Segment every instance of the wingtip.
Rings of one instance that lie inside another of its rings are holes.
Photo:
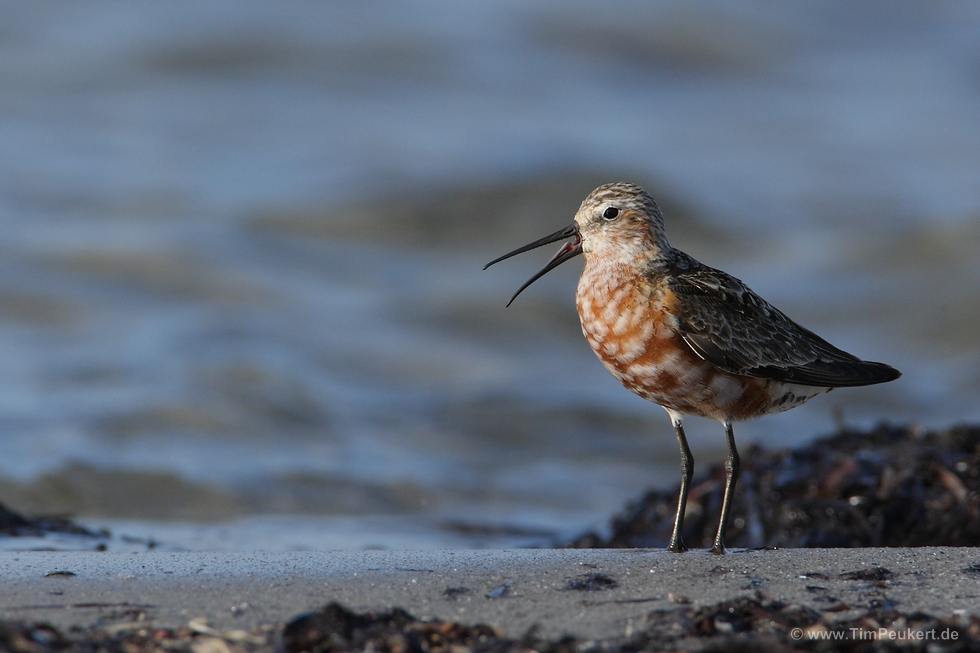
[[[901,372],[893,367],[884,363],[869,361],[861,361],[860,369],[866,373],[866,378],[862,379],[855,379],[855,385],[872,385],[894,381],[902,376]]]

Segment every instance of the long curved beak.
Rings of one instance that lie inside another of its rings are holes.
[[[518,289],[507,304],[508,307],[524,289],[548,272],[565,262],[573,258],[582,252],[582,244],[581,237],[577,223],[574,223],[556,232],[506,254],[490,262],[484,266],[484,270],[499,262],[516,255],[542,246],[547,244],[568,238],[574,237],[574,241],[564,243],[558,251],[540,271],[533,276]]]

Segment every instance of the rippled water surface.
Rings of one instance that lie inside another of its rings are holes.
[[[905,375],[888,386],[834,392],[792,412],[737,426],[740,443],[798,444],[845,424],[868,425],[882,419],[936,426],[980,418],[980,11],[974,3],[861,2],[796,5],[769,2],[553,3],[159,3],[8,4],[0,31],[0,459],[0,501],[21,510],[75,514],[85,523],[174,548],[246,549],[489,546],[548,543],[597,524],[646,487],[677,482],[677,452],[667,415],[623,390],[600,366],[580,334],[572,300],[579,262],[550,273],[505,310],[506,299],[552,253],[542,249],[482,272],[485,261],[568,224],[581,199],[597,184],[620,179],[641,183],[663,203],[672,244],[741,278],[797,320],[859,356],[892,364]],[[692,419],[688,429],[699,462],[719,459],[724,441],[718,424]]]

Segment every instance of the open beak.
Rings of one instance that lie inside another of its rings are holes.
[[[582,252],[582,242],[577,223],[572,223],[571,225],[543,238],[526,245],[495,259],[484,266],[484,270],[501,261],[516,255],[542,246],[547,244],[568,238],[574,237],[573,241],[564,243],[558,251],[543,268],[520,287],[507,304],[508,308],[520,293],[535,281],[551,270],[576,256]]]

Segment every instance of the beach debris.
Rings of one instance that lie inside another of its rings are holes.
[[[89,538],[103,538],[110,537],[108,531],[93,531],[82,526],[63,516],[26,516],[15,511],[0,502],[0,536],[23,537],[40,537],[52,533],[65,534]]]
[[[282,639],[286,653],[329,653],[345,651],[391,651],[445,653],[479,650],[509,650],[496,648],[500,642],[508,642],[500,631],[487,625],[465,626],[454,622],[420,621],[405,611],[397,608],[387,612],[356,614],[337,603],[331,603],[319,611],[299,617],[285,626]]]
[[[672,592],[668,592],[667,597],[669,601],[679,604],[690,604],[690,600],[687,596],[679,594]]]
[[[460,586],[458,587],[448,587],[443,592],[443,596],[446,600],[455,601],[471,593],[471,590],[466,587]]]
[[[493,588],[486,593],[486,598],[493,599],[501,598],[507,595],[510,589],[511,581],[508,580]]]
[[[43,575],[48,578],[70,578],[78,575],[74,572],[66,570],[60,570],[47,573]]]
[[[183,628],[176,631],[147,624],[115,631],[105,628],[73,629],[65,634],[51,625],[0,621],[0,651],[16,653],[161,653],[338,653],[342,652],[405,653],[590,653],[631,653],[639,651],[745,652],[830,651],[869,653],[900,651],[907,653],[980,650],[980,617],[967,615],[961,611],[941,618],[921,613],[909,613],[873,606],[857,615],[844,615],[840,610],[818,610],[768,599],[760,592],[753,594],[701,607],[681,603],[676,609],[654,611],[629,623],[622,636],[604,640],[578,640],[571,637],[541,638],[536,627],[523,634],[508,634],[487,624],[467,625],[451,621],[421,620],[403,609],[358,613],[333,602],[314,612],[296,618],[284,626],[263,626],[244,633],[235,630],[220,635]]]
[[[931,433],[917,427],[882,424],[868,431],[845,430],[800,449],[767,450],[757,447],[742,456],[741,474],[728,529],[728,543],[731,548],[798,547],[980,546],[980,426],[959,426]],[[574,548],[664,548],[669,540],[676,507],[677,489],[651,491],[612,520],[609,536],[587,533],[567,545]],[[717,463],[695,482],[690,492],[683,538],[690,547],[710,547],[716,525],[711,517],[720,509],[725,476],[723,465]]]
[[[610,576],[600,573],[592,573],[570,579],[565,587],[566,590],[579,591],[600,591],[612,589],[618,587],[617,581]]]

